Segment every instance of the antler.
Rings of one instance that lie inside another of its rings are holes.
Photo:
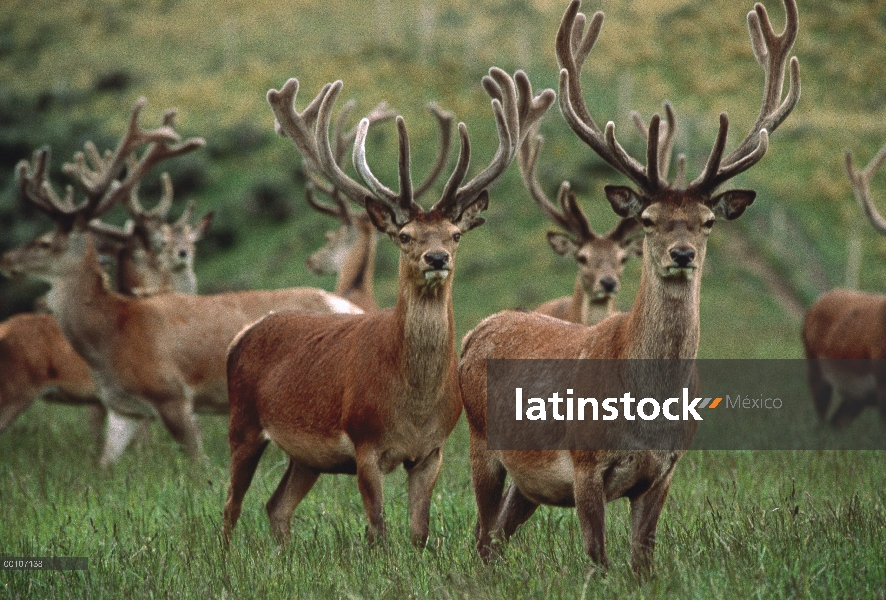
[[[305,168],[309,181],[306,187],[306,198],[309,204],[320,212],[336,217],[344,223],[351,222],[350,210],[342,200],[339,188],[326,179],[320,172],[310,167],[306,162]],[[452,113],[442,110],[436,104],[432,103],[427,106],[437,121],[440,131],[440,145],[434,165],[424,181],[414,190],[413,197],[417,199],[430,189],[444,168],[448,158],[452,137],[452,124],[455,118]],[[346,120],[353,110],[355,102],[350,100],[338,113],[334,126],[333,157],[340,170],[347,150],[353,147],[358,128],[357,126],[346,132],[345,127]],[[394,117],[395,113],[387,108],[386,103],[381,103],[366,117],[371,124],[387,120]],[[321,202],[313,193],[315,189],[319,189],[333,200],[333,204]],[[351,199],[362,205],[365,196]]]
[[[521,145],[536,123],[555,100],[555,92],[547,88],[534,97],[528,77],[519,69],[512,78],[501,69],[493,67],[483,79],[483,86],[492,99],[492,106],[496,119],[499,138],[499,147],[490,165],[466,184],[461,185],[468,169],[470,158],[470,146],[466,126],[459,122],[461,146],[456,167],[446,184],[441,199],[432,207],[446,217],[453,219],[458,218],[467,206],[485,189],[500,177],[515,157]]]
[[[324,177],[317,167],[306,160],[304,166],[307,182],[305,191],[307,203],[320,212],[335,217],[345,224],[350,223],[352,218],[348,205],[342,198],[338,188]],[[334,129],[334,161],[341,167],[342,161],[353,144],[357,128],[346,131],[345,124],[356,105],[355,101],[351,100],[340,110],[335,120]],[[387,107],[386,103],[382,102],[373,109],[366,117],[372,122],[379,122],[393,118],[396,114]],[[320,190],[332,199],[332,204],[319,200],[314,193],[315,189]],[[363,197],[352,199],[362,205]]]
[[[877,231],[886,234],[886,220],[882,217],[874,206],[870,196],[869,184],[873,175],[886,159],[886,146],[885,144],[861,172],[855,170],[852,163],[852,153],[848,149],[846,153],[846,169],[856,197],[860,205]]]
[[[187,153],[206,144],[202,138],[191,138],[176,145],[169,145],[182,139],[174,130],[174,111],[166,111],[161,128],[145,131],[139,124],[139,115],[147,100],[141,97],[133,109],[127,130],[114,152],[108,151],[102,156],[92,142],[85,143],[83,152],[76,153],[73,162],[63,165],[63,171],[74,179],[87,197],[78,205],[74,205],[74,188],[68,185],[64,199],[59,197],[46,177],[50,149],[44,148],[35,152],[32,162],[22,161],[16,167],[17,178],[22,194],[34,205],[66,228],[71,228],[78,217],[88,221],[105,213],[118,202],[136,192],[138,183],[153,166],[165,159]],[[150,144],[139,160],[134,157],[135,152],[144,144]],[[118,180],[125,169],[126,175],[123,181]]]
[[[535,135],[538,128],[536,124],[522,143],[517,158],[524,185],[533,199],[548,219],[566,231],[572,234],[582,241],[592,240],[596,237],[591,229],[586,217],[578,205],[575,196],[571,191],[568,181],[564,181],[561,185],[558,192],[558,201],[563,210],[558,209],[550,200],[543,190],[537,178],[537,161],[543,146],[544,138],[540,135]]]
[[[563,17],[556,38],[556,52],[560,69],[559,90],[561,111],[574,132],[604,160],[635,183],[646,193],[654,193],[663,185],[658,176],[659,116],[654,115],[647,131],[654,135],[647,135],[647,157],[651,155],[653,159],[648,161],[649,171],[627,154],[614,139],[614,122],[607,123],[604,135],[591,116],[583,99],[581,88],[581,69],[588,55],[593,48],[602,28],[604,15],[600,10],[594,14],[586,32],[584,31],[586,16],[578,11],[582,0],[572,0]]]
[[[371,197],[389,207],[397,223],[402,224],[411,219],[418,207],[414,202],[416,195],[427,187],[424,183],[416,190],[412,185],[408,136],[402,117],[397,117],[399,148],[399,191],[395,192],[384,185],[373,175],[366,161],[365,142],[370,122],[367,117],[360,121],[355,136],[353,158],[355,167],[366,187],[347,176],[338,164],[328,136],[332,107],[342,87],[341,81],[328,84],[300,115],[293,105],[299,86],[297,79],[290,79],[280,91],[268,91],[268,101],[276,117],[278,130],[292,139],[310,167],[315,168],[343,194],[362,203],[364,198]],[[468,168],[470,149],[466,126],[459,122],[461,149],[455,170],[445,186],[442,199],[432,207],[448,218],[457,218],[471,201],[502,174],[513,159],[525,133],[531,124],[539,118],[554,100],[553,90],[546,90],[533,99],[529,79],[519,70],[513,80],[502,70],[493,68],[482,83],[491,97],[500,139],[499,148],[491,164],[467,184],[460,187]],[[429,178],[436,178],[446,160],[439,156]],[[443,119],[438,115],[442,129],[450,117]],[[444,139],[441,146],[448,151],[448,142]]]
[[[754,125],[741,143],[726,158],[722,159],[728,127],[728,118],[724,112],[720,117],[720,128],[713,149],[702,174],[689,185],[690,189],[710,193],[724,182],[753,166],[762,158],[768,147],[768,137],[788,116],[798,101],[800,93],[799,64],[796,56],[790,58],[790,84],[787,96],[782,101],[785,68],[788,61],[788,55],[796,38],[798,29],[798,13],[795,0],[783,0],[786,14],[786,24],[782,34],[777,35],[773,29],[764,6],[758,2],[747,17],[753,52],[757,61],[764,69],[764,92],[760,113]]]
[[[626,153],[616,139],[614,122],[608,122],[604,132],[595,124],[586,106],[582,95],[580,78],[582,65],[596,42],[602,27],[604,16],[602,12],[595,13],[585,32],[586,16],[579,12],[581,0],[572,0],[564,15],[557,35],[556,50],[560,68],[560,106],[565,118],[575,133],[609,164],[634,182],[647,195],[668,187],[667,173],[673,139],[673,126],[660,138],[660,115],[653,116],[648,127],[640,127],[647,140],[646,167]],[[759,117],[749,133],[736,149],[723,160],[728,124],[726,113],[721,114],[719,132],[704,171],[687,187],[701,193],[710,193],[725,181],[742,172],[760,160],[768,147],[768,136],[789,114],[798,100],[800,89],[798,59],[791,57],[791,80],[789,92],[782,102],[783,81],[787,58],[798,31],[798,18],[795,0],[784,0],[787,18],[785,29],[781,35],[775,34],[764,7],[759,2],[747,16],[754,55],[765,71],[764,94]],[[665,108],[670,123],[672,117],[666,104]]]

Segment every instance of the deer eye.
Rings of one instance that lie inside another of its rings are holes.
[[[645,217],[641,219],[641,222],[644,228],[650,228],[654,226],[654,222],[649,218]]]
[[[624,256],[620,258],[620,260],[621,264],[625,264],[628,260],[628,256]]]
[[[459,232],[457,232],[452,235],[452,237],[453,241],[457,243],[458,242],[460,241],[462,234]]]
[[[715,218],[710,218],[712,219],[707,220],[703,225],[704,228],[709,229],[713,227],[715,223]]]
[[[399,241],[403,244],[407,244],[412,240],[411,236],[405,233],[400,233],[398,237],[399,237]]]
[[[588,259],[585,255],[580,255],[576,257],[577,262],[578,262],[583,265],[587,264],[588,263]]]

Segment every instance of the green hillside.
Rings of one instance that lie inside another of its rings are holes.
[[[200,211],[218,210],[214,234],[201,250],[197,272],[203,291],[299,285],[332,286],[332,279],[315,278],[302,267],[307,254],[322,244],[322,230],[333,225],[304,204],[299,158],[289,141],[274,136],[265,93],[294,76],[302,81],[301,107],[329,80],[344,80],[343,98],[354,98],[363,112],[385,99],[408,120],[417,176],[430,166],[437,138],[424,104],[435,100],[467,123],[474,146],[474,169],[487,163],[497,142],[489,103],[479,81],[490,66],[527,70],[535,87],[557,87],[553,40],[564,2],[381,2],[360,6],[338,1],[281,3],[224,1],[211,3],[159,2],[15,2],[0,16],[0,181],[4,247],[15,245],[46,225],[41,221],[10,226],[17,203],[10,181],[14,163],[45,143],[53,146],[55,171],[87,138],[111,146],[139,95],[149,99],[143,122],[156,124],[163,109],[178,107],[180,132],[207,138],[207,148],[168,166],[178,182],[179,197],[196,197]],[[870,229],[854,202],[842,168],[842,152],[850,146],[863,164],[885,140],[883,79],[886,62],[886,11],[874,3],[803,2],[796,53],[800,60],[803,89],[799,106],[774,136],[765,160],[732,183],[758,190],[758,201],[741,221],[718,227],[711,240],[702,300],[702,356],[798,356],[797,316],[772,294],[771,275],[775,273],[802,304],[809,304],[823,288],[843,283],[847,240],[854,231],[864,242],[860,288],[886,290],[886,269],[880,268],[886,244]],[[729,111],[734,140],[750,126],[759,107],[763,74],[751,55],[745,21],[746,6],[732,2],[681,2],[664,7],[652,1],[609,4],[602,36],[584,69],[587,102],[599,122],[615,120],[621,141],[637,152],[640,141],[627,115],[635,109],[648,118],[667,98],[676,107],[679,131],[675,151],[688,154],[690,176],[698,172],[713,142],[719,111]],[[468,236],[459,255],[455,310],[460,334],[486,315],[507,307],[532,305],[572,290],[574,266],[549,250],[543,234],[549,227],[523,190],[515,167],[494,190],[487,225]],[[555,106],[542,127],[547,141],[539,172],[551,194],[562,179],[570,179],[599,231],[616,219],[600,194],[603,183],[620,180],[568,130]],[[395,181],[395,150],[392,124],[373,135],[370,162],[385,181]],[[382,240],[376,287],[383,305],[395,298],[396,251]],[[772,273],[764,277],[758,264],[732,252],[731,237],[741,235]],[[620,306],[629,307],[638,268],[627,272]],[[771,16],[780,29],[784,8],[770,2]],[[886,182],[874,184],[874,196],[886,196]],[[267,215],[292,214],[285,222]]]

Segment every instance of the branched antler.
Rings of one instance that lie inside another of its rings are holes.
[[[557,36],[556,51],[560,68],[560,106],[565,118],[575,133],[609,164],[634,182],[647,196],[669,187],[667,176],[672,144],[673,127],[668,127],[665,135],[660,137],[661,125],[659,116],[654,114],[648,127],[641,127],[647,140],[646,166],[627,154],[615,138],[615,125],[610,120],[603,131],[594,122],[583,99],[580,79],[582,66],[600,34],[604,17],[602,12],[595,12],[585,32],[586,17],[578,11],[582,0],[572,0],[563,17]],[[798,18],[795,0],[785,0],[786,24],[783,34],[775,34],[764,7],[759,2],[747,16],[754,55],[765,71],[764,92],[759,118],[742,142],[723,159],[729,119],[721,113],[719,132],[703,173],[687,187],[701,194],[711,194],[719,185],[747,169],[760,160],[768,147],[768,135],[780,125],[795,106],[800,94],[799,65],[796,57],[791,57],[791,81],[787,96],[782,101],[783,83],[788,54],[797,35]],[[669,122],[672,116],[666,104]],[[678,181],[683,182],[683,175],[678,175]]]
[[[519,167],[524,184],[530,195],[548,219],[577,238],[581,241],[590,241],[596,237],[591,228],[585,215],[578,205],[568,181],[564,181],[559,188],[557,200],[561,208],[557,208],[544,192],[537,178],[537,163],[544,141],[543,137],[535,134],[538,128],[536,124],[524,140],[517,157]]]
[[[384,185],[372,173],[366,159],[365,141],[371,121],[365,117],[358,125],[354,141],[353,161],[365,186],[350,178],[339,165],[328,135],[333,105],[342,87],[341,81],[328,84],[302,113],[295,111],[294,104],[299,85],[297,80],[291,78],[280,91],[268,91],[268,101],[277,119],[278,129],[293,140],[309,167],[317,170],[341,193],[362,204],[365,198],[371,197],[389,208],[398,224],[408,222],[419,208],[414,199],[431,184],[425,183],[414,189],[410,171],[410,152],[407,132],[402,117],[397,117],[399,148],[399,191],[395,192]],[[554,92],[548,89],[533,98],[530,82],[520,70],[513,79],[500,69],[493,68],[482,83],[491,97],[500,140],[498,151],[489,166],[466,184],[462,185],[469,164],[470,145],[465,124],[458,124],[461,147],[457,164],[444,189],[443,196],[432,208],[447,218],[455,219],[463,212],[464,208],[501,175],[513,159],[522,140],[532,123],[538,119],[554,100]],[[440,154],[426,182],[431,182],[440,174],[448,151],[448,138],[443,134]],[[441,111],[437,116],[443,130],[448,127],[452,117]]]
[[[870,195],[870,181],[874,174],[886,160],[886,145],[884,145],[863,170],[859,172],[854,169],[852,162],[852,155],[851,150],[846,150],[845,161],[846,171],[852,185],[854,193],[859,204],[864,211],[874,228],[881,233],[886,234],[886,220],[882,217],[873,204]]]
[[[64,228],[70,229],[78,218],[85,223],[105,213],[117,203],[137,193],[138,183],[151,168],[163,160],[189,152],[206,144],[202,138],[192,138],[176,144],[181,139],[174,129],[174,111],[166,111],[162,126],[153,130],[144,130],[139,123],[139,114],[147,101],[141,97],[131,114],[127,131],[121,139],[115,151],[101,154],[93,143],[87,141],[82,152],[75,153],[74,162],[63,165],[63,169],[85,193],[85,199],[78,205],[74,205],[74,188],[68,185],[64,199],[59,196],[47,179],[49,148],[44,148],[35,152],[32,162],[22,161],[16,167],[17,178],[22,195],[35,206],[57,221]],[[135,153],[146,143],[147,148],[140,158],[135,158]]]

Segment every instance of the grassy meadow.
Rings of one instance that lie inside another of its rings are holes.
[[[221,512],[228,480],[225,418],[201,418],[209,461],[196,467],[186,461],[158,424],[107,472],[94,467],[97,454],[84,410],[38,403],[0,436],[0,556],[88,556],[86,572],[0,571],[0,597],[298,598],[302,597],[565,598],[885,598],[886,590],[886,474],[883,452],[689,452],[680,463],[659,527],[655,578],[641,585],[630,575],[628,502],[609,504],[607,533],[612,568],[604,578],[588,567],[573,510],[542,508],[516,536],[501,560],[484,567],[473,552],[474,508],[467,457],[467,427],[462,420],[450,441],[432,507],[429,547],[419,553],[408,543],[405,478],[400,472],[385,479],[389,541],[371,549],[364,542],[365,519],[354,477],[324,476],[295,512],[292,545],[281,549],[272,540],[263,507],[286,468],[282,452],[268,449],[246,499],[229,553],[220,547]],[[470,129],[474,173],[489,162],[497,144],[492,112],[480,81],[490,66],[526,70],[536,90],[557,86],[553,41],[566,1],[420,0],[247,2],[242,0],[190,3],[176,0],[8,1],[0,13],[0,250],[16,247],[51,225],[19,204],[13,181],[13,166],[43,144],[53,147],[52,180],[62,189],[61,165],[90,138],[102,148],[114,146],[139,95],[149,98],[141,123],[153,128],[167,107],[178,107],[178,132],[207,139],[207,147],[167,165],[177,189],[177,207],[193,197],[199,212],[217,211],[210,236],[200,245],[196,271],[202,292],[302,285],[333,288],[334,279],[310,275],[303,262],[335,224],[306,206],[300,160],[291,142],[276,136],[265,94],[291,77],[300,79],[299,110],[329,81],[344,80],[343,101],[354,97],[360,114],[384,99],[408,121],[415,178],[420,180],[436,154],[436,126],[424,107],[431,100],[452,111]],[[793,52],[800,58],[802,96],[792,115],[773,135],[766,157],[729,185],[757,190],[757,201],[739,221],[717,225],[710,238],[701,299],[701,358],[799,358],[801,314],[823,290],[848,283],[864,290],[886,291],[886,242],[871,228],[854,201],[843,167],[843,153],[850,147],[860,168],[886,140],[886,4],[800,0],[800,33]],[[690,178],[701,170],[716,134],[718,113],[729,111],[731,150],[757,117],[763,76],[751,53],[745,18],[753,3],[713,1],[585,0],[583,11],[605,10],[604,30],[584,69],[585,99],[599,125],[613,119],[621,142],[636,155],[643,145],[628,116],[635,109],[647,118],[669,99],[678,114],[676,153],[686,153]],[[454,299],[458,338],[484,317],[502,309],[535,305],[573,290],[575,262],[552,253],[544,237],[550,227],[524,190],[515,165],[492,190],[486,225],[466,234],[458,254]],[[597,231],[607,231],[617,220],[601,194],[604,183],[625,183],[572,134],[555,106],[544,119],[540,179],[550,194],[568,178]],[[396,136],[390,122],[371,131],[369,161],[381,181],[396,185]],[[374,289],[382,307],[396,298],[396,249],[381,239]],[[0,281],[0,316],[27,309],[44,288],[34,282]],[[618,306],[629,309],[637,286],[639,263],[627,267]],[[872,195],[886,211],[885,173],[873,180]],[[780,2],[765,2],[778,31],[785,16]],[[156,174],[143,188],[143,202],[157,196]],[[860,261],[849,260],[853,244],[860,249]]]

